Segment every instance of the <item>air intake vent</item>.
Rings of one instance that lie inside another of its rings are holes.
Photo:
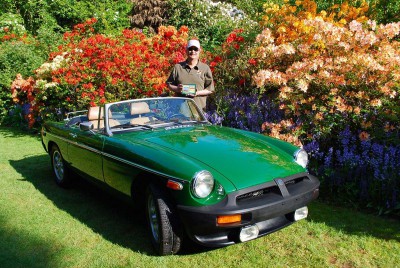
[[[291,180],[285,181],[285,185],[288,186],[294,184],[296,184],[303,181],[305,179],[309,179],[306,177],[299,177],[301,178],[296,178]]]
[[[280,191],[278,187],[277,186],[274,186],[262,189],[261,189],[244,194],[237,196],[236,199],[238,202],[251,199],[262,197],[270,193],[275,193],[280,194]]]

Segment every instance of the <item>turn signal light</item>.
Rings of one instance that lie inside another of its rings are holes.
[[[183,185],[181,183],[170,180],[168,180],[167,183],[167,187],[173,190],[181,190],[183,189]]]
[[[222,215],[217,217],[217,224],[220,225],[231,224],[236,223],[240,223],[242,219],[242,215],[240,214],[235,214],[233,215]]]

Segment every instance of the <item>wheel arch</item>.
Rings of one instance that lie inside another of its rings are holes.
[[[53,146],[57,146],[58,147],[57,143],[53,141],[50,140],[47,145],[47,150],[50,155],[51,153],[51,151]]]
[[[140,204],[141,208],[144,203],[145,199],[145,192],[147,188],[150,184],[152,184],[156,186],[167,194],[168,194],[168,198],[172,201],[168,193],[166,185],[168,179],[164,177],[145,171],[141,171],[133,180],[131,186],[131,197],[134,203]]]

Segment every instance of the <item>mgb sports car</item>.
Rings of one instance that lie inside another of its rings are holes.
[[[185,238],[209,247],[219,247],[247,241],[266,235],[307,217],[308,213],[307,204],[319,195],[319,180],[307,172],[308,155],[305,151],[290,144],[261,134],[211,124],[192,99],[166,97],[129,100],[105,104],[101,107],[90,107],[88,111],[71,115],[64,122],[45,122],[42,129],[42,142],[45,150],[49,153],[56,183],[64,188],[71,183],[71,172],[77,173],[83,177],[121,194],[143,209],[147,222],[151,242],[158,254],[163,255],[176,254],[180,249]]]

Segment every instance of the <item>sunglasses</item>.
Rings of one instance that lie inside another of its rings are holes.
[[[188,51],[196,51],[196,53],[199,49],[196,47],[190,47],[189,46]]]

